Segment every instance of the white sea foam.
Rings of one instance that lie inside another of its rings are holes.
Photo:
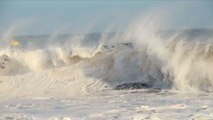
[[[0,51],[1,67],[0,71],[1,85],[0,89],[8,92],[1,93],[4,97],[9,92],[14,93],[9,95],[21,96],[22,95],[36,95],[40,94],[54,96],[58,96],[62,93],[66,96],[82,93],[93,93],[99,91],[112,89],[121,84],[128,83],[140,82],[153,88],[168,89],[175,89],[185,91],[213,91],[213,76],[211,68],[213,67],[212,56],[212,38],[208,30],[194,30],[177,31],[161,30],[161,25],[159,17],[148,16],[137,20],[131,24],[125,31],[116,33],[95,33],[71,35],[36,36],[23,36],[19,37],[9,36],[6,41],[1,41],[1,45],[8,43],[7,46],[2,46]],[[13,39],[18,40],[21,44],[17,46],[8,45]],[[198,34],[193,34],[194,31]]]

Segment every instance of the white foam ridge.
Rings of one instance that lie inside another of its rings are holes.
[[[1,79],[0,87],[1,91],[5,91],[0,95],[6,95],[9,91],[13,95],[51,95],[60,96],[62,92],[65,95],[73,95],[81,93],[90,93],[103,90],[112,89],[121,84],[125,83],[142,82],[149,85],[153,88],[168,89],[173,89],[187,91],[213,91],[213,76],[212,69],[213,65],[212,58],[212,37],[203,37],[204,35],[190,37],[190,31],[174,31],[170,34],[169,31],[162,31],[160,26],[147,17],[139,20],[130,25],[125,31],[116,33],[89,33],[84,35],[80,34],[76,35],[58,35],[58,37],[46,36],[5,37],[9,39],[1,41],[0,56],[0,81]],[[21,43],[15,47],[9,43],[15,39]]]

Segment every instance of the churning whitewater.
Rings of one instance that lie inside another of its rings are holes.
[[[125,32],[111,33],[99,33],[54,35],[54,37],[49,35],[31,36],[5,36],[1,37],[0,64],[0,77],[1,98],[19,97],[22,96],[40,95],[56,97],[67,96],[73,96],[83,94],[93,94],[96,92],[115,89],[153,88],[156,89],[173,89],[183,91],[205,91],[209,92],[213,91],[213,79],[212,66],[213,68],[212,55],[213,50],[212,41],[212,31],[203,29],[186,30],[178,31],[153,29],[155,27],[144,27],[145,24],[137,24],[132,25]]]
[[[68,1],[64,0],[60,1],[27,1],[23,0],[13,1],[0,1],[0,12],[1,16],[0,23],[0,120],[213,120],[213,30],[212,26],[213,16],[213,1],[166,1],[162,0],[154,1],[99,1]]]

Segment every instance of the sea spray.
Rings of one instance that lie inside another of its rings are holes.
[[[200,29],[201,33],[199,36],[187,37],[191,36],[190,32],[184,31],[161,30],[160,22],[155,20],[152,16],[147,18],[143,18],[131,24],[125,31],[116,33],[98,33],[78,34],[69,34],[59,35],[53,39],[49,35],[37,36],[18,36],[21,45],[17,47],[12,46],[6,47],[1,47],[0,54],[1,55],[0,59],[4,59],[3,56],[7,56],[9,60],[7,63],[1,63],[3,67],[0,71],[1,75],[0,78],[2,82],[1,88],[8,92],[2,93],[3,94],[14,93],[9,95],[24,96],[33,95],[56,96],[69,96],[84,94],[113,89],[120,85],[129,83],[133,85],[136,83],[143,85],[149,86],[149,88],[166,89],[173,89],[187,91],[196,91],[198,90],[211,92],[213,84],[213,76],[211,68],[213,67],[212,56],[212,46],[211,41],[206,41],[202,39],[211,40],[211,35],[207,35]]]
[[[202,35],[194,38],[195,39],[188,39],[180,33],[174,33],[167,38],[163,38],[159,36],[160,29],[157,27],[160,21],[157,21],[157,23],[153,22],[153,19],[148,20],[144,19],[138,21],[130,27],[126,34],[128,34],[128,39],[132,40],[132,42],[135,46],[136,51],[138,51],[142,54],[146,54],[147,56],[151,56],[151,60],[149,62],[150,66],[143,67],[147,73],[156,79],[155,83],[159,86],[167,86],[172,84],[172,88],[183,90],[198,90],[212,91],[212,85],[213,81],[212,76],[212,70],[208,69],[212,66],[211,57],[212,52],[209,46],[211,46],[211,42],[206,40],[202,40]],[[154,68],[159,71],[152,72]],[[144,60],[140,61],[144,63]],[[160,74],[156,76],[156,73]],[[149,57],[146,58],[149,59]]]

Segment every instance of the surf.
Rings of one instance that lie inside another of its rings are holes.
[[[170,30],[166,31],[159,28],[153,27],[152,23],[146,22],[143,20],[130,25],[125,32],[109,33],[101,33],[75,34],[58,35],[58,39],[50,40],[51,36],[46,35],[40,36],[16,36],[6,42],[11,43],[1,47],[0,52],[0,79],[1,97],[11,92],[10,96],[24,96],[37,95],[61,97],[64,96],[73,96],[83,94],[93,94],[96,92],[111,90],[134,89],[142,88],[143,89],[150,89],[148,88],[186,91],[196,91],[213,92],[213,74],[211,68],[213,67],[212,56],[212,30],[191,30],[175,31]],[[196,31],[200,34],[192,34]],[[5,44],[5,40],[1,44]]]

